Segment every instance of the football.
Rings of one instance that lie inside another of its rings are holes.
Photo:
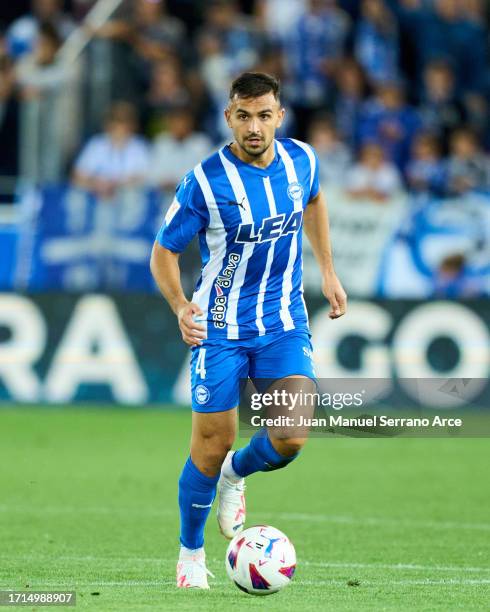
[[[296,553],[293,545],[285,534],[272,526],[258,525],[246,529],[231,540],[226,553],[225,564],[228,575],[239,589],[249,594],[256,595],[269,595],[279,591],[290,583],[296,568]]]

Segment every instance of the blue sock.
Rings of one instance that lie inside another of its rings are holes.
[[[190,549],[196,549],[202,547],[204,543],[204,529],[216,492],[216,486],[219,479],[219,473],[214,477],[209,477],[200,472],[189,457],[185,464],[179,480],[179,502],[181,521],[181,528],[180,541],[182,545]]]
[[[244,477],[259,471],[270,471],[284,467],[297,457],[299,453],[292,456],[286,457],[280,454],[274,449],[266,430],[259,430],[251,439],[249,444],[235,453],[232,458],[232,466],[237,475]]]

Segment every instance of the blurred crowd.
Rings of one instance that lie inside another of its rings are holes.
[[[67,167],[75,183],[107,197],[121,185],[145,183],[171,191],[184,173],[230,136],[222,116],[230,81],[242,70],[259,70],[273,73],[281,79],[287,118],[279,136],[294,136],[312,143],[319,155],[323,183],[341,183],[352,197],[383,201],[405,189],[417,194],[451,196],[490,188],[490,136],[488,39],[489,11],[485,0],[178,0],[124,0],[109,21],[89,35],[108,41],[117,52],[111,55],[117,77],[111,92],[112,100],[97,134],[85,132],[79,155]],[[0,40],[0,174],[14,173],[19,100],[32,99],[66,82],[65,68],[56,61],[58,50],[94,4],[94,0],[32,0],[23,15],[5,19]]]

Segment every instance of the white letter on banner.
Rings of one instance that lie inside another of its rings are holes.
[[[398,375],[405,391],[423,406],[442,407],[447,408],[470,404],[473,398],[477,397],[486,384],[490,363],[490,337],[484,321],[474,312],[463,304],[439,301],[421,305],[411,311],[400,324],[393,338],[393,351]],[[432,342],[439,337],[448,337],[456,344],[460,357],[452,369],[442,372],[432,367],[428,358],[428,350]]]
[[[440,301],[421,305],[411,311],[398,326],[393,339],[393,349],[397,371],[400,378],[424,378],[441,377],[464,378],[487,378],[490,364],[490,337],[485,324],[479,316],[466,306],[457,303]],[[460,357],[452,370],[442,373],[432,367],[428,360],[427,351],[432,341],[440,337],[450,337],[458,347]]]
[[[392,317],[386,310],[375,304],[367,302],[352,302],[349,307],[349,315],[330,324],[328,317],[329,308],[325,307],[316,312],[312,320],[311,331],[313,338],[315,365],[318,378],[337,378],[354,377],[386,379],[391,378],[389,352],[386,346],[386,338],[392,326]],[[370,342],[362,352],[360,369],[354,371],[346,368],[339,364],[337,357],[337,350],[340,343],[343,338],[354,335],[363,337]]]
[[[12,399],[19,401],[39,401],[40,383],[32,365],[38,360],[44,351],[46,340],[46,325],[36,305],[27,298],[12,294],[1,294],[0,299],[0,326],[6,328],[10,331],[11,337],[5,341],[0,343],[0,377]]]
[[[111,387],[115,400],[124,403],[142,403],[148,399],[148,389],[142,373],[139,367],[117,311],[112,300],[104,296],[88,296],[79,301],[54,357],[45,385],[45,396],[48,401],[63,402],[72,400],[80,384],[84,383],[107,384]]]

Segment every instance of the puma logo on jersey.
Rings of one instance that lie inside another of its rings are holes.
[[[299,231],[301,226],[303,211],[297,211],[290,213],[287,217],[284,213],[276,216],[264,218],[261,224],[241,224],[239,225],[235,241],[238,243],[243,243],[256,242],[260,243],[273,240],[282,236]]]
[[[243,204],[246,198],[244,196],[240,202],[237,201],[229,200],[225,203],[228,205],[231,205],[238,206],[244,210],[245,210],[245,208]]]

